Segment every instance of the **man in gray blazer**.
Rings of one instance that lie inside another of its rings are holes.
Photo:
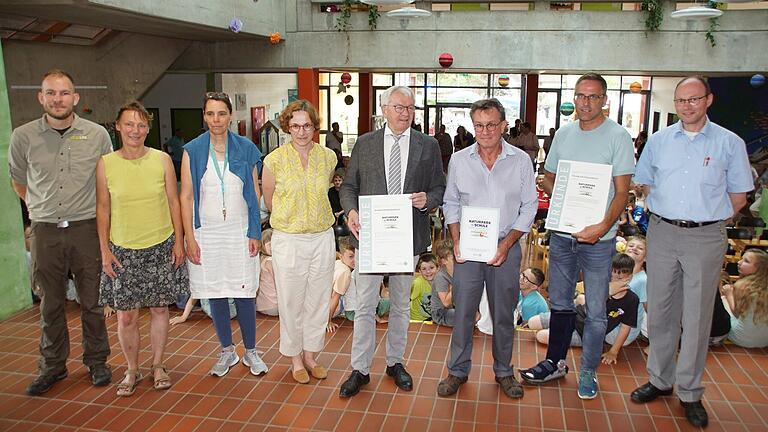
[[[366,195],[411,194],[413,210],[413,255],[425,253],[431,242],[429,212],[441,205],[446,183],[442,165],[440,149],[435,139],[410,128],[415,113],[414,94],[409,87],[392,86],[381,95],[381,107],[387,122],[384,128],[359,137],[354,147],[340,192],[341,204],[347,215],[347,223],[354,237],[353,243],[356,248],[360,226],[358,215],[358,197]],[[341,385],[340,397],[350,397],[358,393],[361,387],[370,382],[369,371],[375,349],[376,339],[374,318],[381,284],[385,274],[360,274],[356,265],[355,276],[357,294],[351,362],[353,371],[348,379]],[[412,391],[413,382],[403,365],[409,319],[410,286],[413,278],[413,273],[389,274],[390,306],[386,351],[387,373],[401,390]]]

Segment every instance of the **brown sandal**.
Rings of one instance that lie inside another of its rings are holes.
[[[123,381],[117,385],[117,396],[123,397],[127,397],[132,396],[135,392],[137,386],[143,377],[138,370],[127,370],[124,377]],[[126,381],[131,375],[134,379],[132,383]]]
[[[156,390],[165,390],[169,389],[172,385],[171,380],[167,372],[165,365],[161,364],[152,366],[153,378],[153,388]],[[156,375],[157,370],[162,370],[161,378],[157,378]]]

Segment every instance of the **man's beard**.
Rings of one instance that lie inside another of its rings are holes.
[[[70,108],[62,114],[57,114],[51,110],[47,109],[45,111],[47,115],[55,119],[60,120],[65,120],[71,116],[73,112],[73,108]]]

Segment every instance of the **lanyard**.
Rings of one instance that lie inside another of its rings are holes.
[[[229,149],[228,142],[225,148],[225,157],[223,167],[223,169],[220,169],[215,153],[214,149],[213,144],[209,142],[209,150],[210,156],[214,166],[216,174],[219,180],[222,198],[222,211],[223,219],[226,220],[226,211],[225,198],[224,173],[226,172],[228,164],[228,151]]]

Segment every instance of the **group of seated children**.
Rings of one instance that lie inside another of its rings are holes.
[[[455,312],[452,293],[453,275],[454,266],[453,245],[451,241],[446,239],[435,243],[434,254],[427,253],[420,256],[416,269],[417,273],[412,283],[410,297],[410,318],[414,321],[431,321],[435,324],[453,327]]]
[[[734,284],[723,284],[720,289],[724,307],[730,318],[730,330],[726,338],[736,345],[747,348],[761,348],[768,347],[768,253],[759,249],[747,249],[738,263],[739,274],[740,278]]]

